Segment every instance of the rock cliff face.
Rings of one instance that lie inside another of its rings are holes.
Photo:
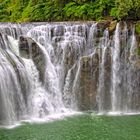
[[[1,109],[8,110],[5,112],[0,112],[0,121],[4,120],[9,123],[15,120],[20,120],[23,116],[34,114],[35,117],[41,117],[52,113],[61,113],[67,110],[93,110],[101,113],[114,112],[129,113],[140,112],[140,48],[139,33],[135,29],[134,24],[122,22],[118,23],[116,21],[108,22],[109,21],[97,23],[93,22],[81,23],[42,23],[30,24],[29,26],[21,25],[0,26],[0,91]],[[8,101],[8,105],[4,103]],[[16,43],[18,39],[18,46]]]
[[[96,53],[91,56],[85,56],[81,58],[80,63],[81,66],[79,80],[79,88],[80,88],[78,96],[79,96],[78,98],[80,102],[79,103],[79,108],[82,110],[97,110],[97,107],[96,96],[98,92],[98,88],[99,72],[99,55]]]
[[[137,44],[138,38],[134,33],[134,29],[132,24],[128,23],[128,24],[122,22],[118,24],[115,20],[112,22],[105,22],[90,24],[92,23],[82,24],[73,24],[69,25],[61,24],[50,26],[35,27],[30,33],[30,38],[21,36],[19,40],[19,47],[21,56],[28,58],[32,58],[36,66],[39,71],[41,81],[43,81],[45,76],[45,67],[46,63],[45,57],[43,51],[38,45],[32,38],[36,40],[41,36],[40,42],[44,47],[47,41],[50,43],[50,47],[48,44],[46,47],[52,63],[57,71],[61,73],[58,77],[60,81],[60,90],[63,94],[63,98],[65,105],[69,107],[77,100],[76,102],[78,109],[82,110],[118,111],[122,110],[123,111],[135,110],[139,109],[139,102],[140,97],[139,90],[139,84],[140,78],[139,74],[140,64],[140,58],[138,53],[139,47]],[[42,34],[44,30],[46,34],[44,39]],[[113,110],[113,106],[117,106],[115,110]],[[74,100],[70,98],[75,98]],[[39,27],[40,33],[38,30]],[[57,69],[59,65],[59,69]]]
[[[41,81],[44,82],[45,68],[46,65],[45,60],[45,55],[39,46],[32,38],[20,36],[19,41],[19,51],[21,56],[27,59],[32,59],[34,62],[39,72],[40,78]]]

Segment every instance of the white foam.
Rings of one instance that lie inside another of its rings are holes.
[[[140,112],[118,112],[120,111],[116,112],[111,112],[113,111],[109,112],[102,112],[98,113],[98,115],[102,115],[113,116],[121,116],[125,115],[123,116],[128,115],[128,116],[131,115],[139,115],[140,113]]]
[[[41,118],[36,118],[34,117],[19,121],[20,122],[15,122],[15,124],[13,125],[4,126],[0,125],[0,128],[13,129],[22,125],[25,125],[26,123],[33,124],[38,124],[47,123],[59,120],[65,119],[67,117],[75,116],[76,115],[80,115],[84,113],[80,112],[70,111],[72,112],[63,113],[48,115],[47,117]]]

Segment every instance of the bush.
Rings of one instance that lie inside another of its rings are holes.
[[[0,20],[3,21],[53,21],[74,20],[95,20],[106,19],[106,17],[112,16],[113,18],[118,20],[127,19],[131,19],[136,20],[140,19],[140,0],[37,0],[4,0],[0,0]]]

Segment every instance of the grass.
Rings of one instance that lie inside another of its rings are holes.
[[[66,119],[48,123],[44,124],[26,124],[17,128],[13,129],[0,129],[0,140],[140,140],[140,116],[111,116],[99,116],[88,114],[87,115],[83,115],[66,118]]]

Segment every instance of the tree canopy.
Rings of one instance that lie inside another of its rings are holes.
[[[105,19],[110,17],[113,19],[121,20],[128,19],[136,20],[140,19],[140,0],[0,0],[0,21],[22,22],[27,21],[62,21],[73,20],[71,21],[80,20],[98,20]]]

